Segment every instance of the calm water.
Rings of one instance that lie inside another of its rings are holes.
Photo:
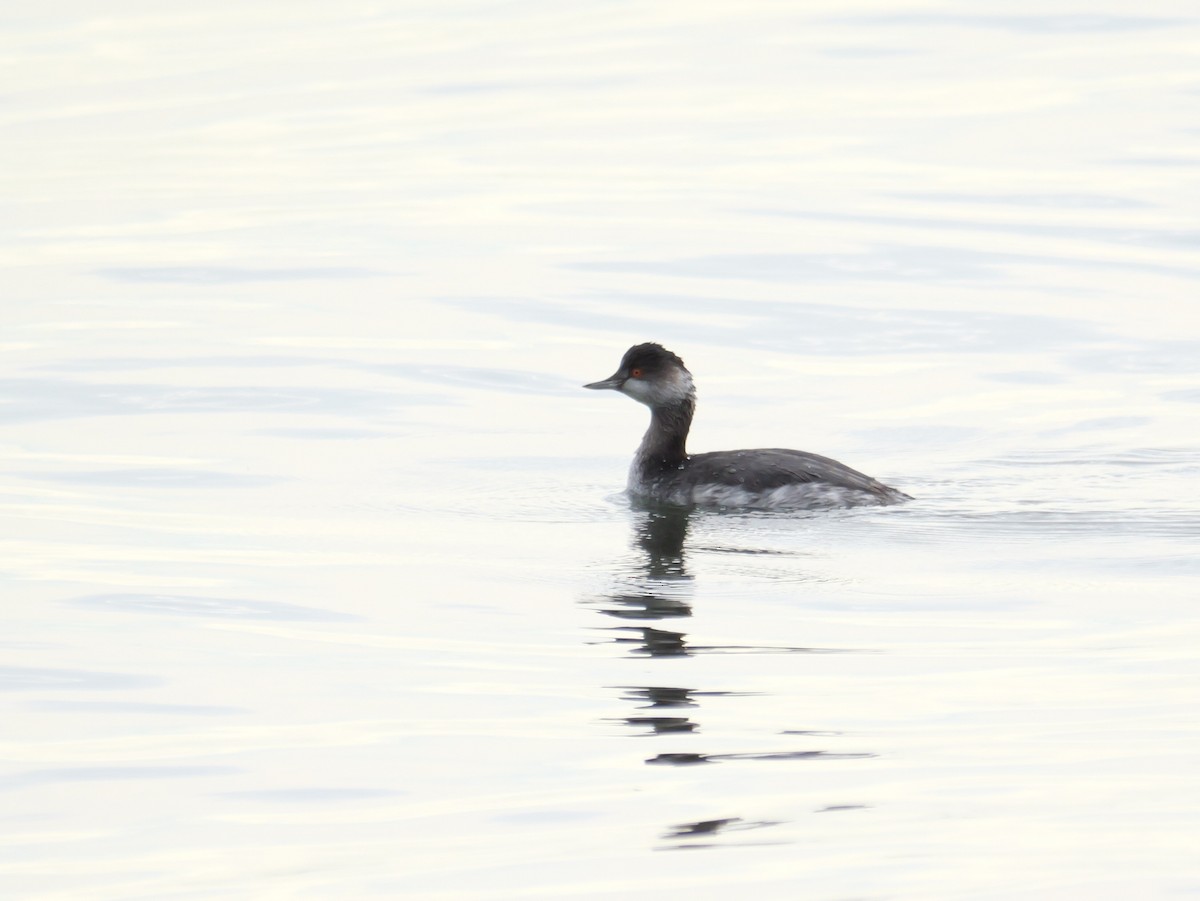
[[[6,898],[691,898],[954,899],[1191,897],[1200,892],[1200,429],[1200,18],[1189,3],[1153,2],[1117,14],[1074,3],[942,5],[529,3],[341,4],[322,9],[254,0],[213,10],[128,0],[103,8],[67,1],[7,13],[1,175],[6,200],[0,378],[3,634],[0,638],[0,893]],[[623,398],[581,391],[640,340],[661,340],[689,361],[701,393],[693,450],[789,445],[835,456],[917,496],[905,507],[802,515],[667,515],[632,507],[620,491],[646,412]]]

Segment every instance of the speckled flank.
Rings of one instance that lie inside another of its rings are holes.
[[[807,482],[787,484],[764,490],[750,490],[743,486],[712,483],[685,484],[682,474],[688,467],[680,466],[680,478],[645,478],[640,458],[636,454],[629,471],[627,489],[634,496],[681,506],[770,510],[821,509],[887,505],[910,499],[908,495],[880,484],[881,491],[866,490],[823,482]]]

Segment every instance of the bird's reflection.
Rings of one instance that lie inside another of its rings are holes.
[[[611,590],[598,598],[587,600],[607,616],[640,624],[608,627],[611,642],[627,649],[631,656],[666,657],[689,657],[697,654],[766,653],[838,653],[841,649],[784,646],[696,645],[687,640],[687,633],[646,624],[666,620],[680,620],[692,616],[693,576],[688,572],[685,547],[693,513],[690,509],[661,506],[638,506],[633,508],[634,533],[631,546],[635,553],[632,560],[626,559],[615,567],[617,581]]]
[[[632,545],[635,555],[631,565],[618,567],[618,582],[611,591],[593,602],[603,614],[619,619],[643,622],[688,618],[692,615],[691,597],[692,578],[687,571],[684,547],[690,524],[691,511],[682,508],[660,507],[638,507],[633,509],[634,529]],[[660,657],[678,657],[691,655],[684,633],[642,625],[611,627],[613,642],[630,648],[632,654]]]
[[[614,686],[626,693],[622,695],[622,700],[638,702],[644,702],[642,708],[686,708],[699,706],[697,698],[707,697],[748,696],[757,694],[753,692],[704,691],[687,688],[656,686]]]
[[[739,817],[728,817],[680,824],[671,827],[662,837],[672,843],[663,847],[667,849],[698,849],[718,846],[713,842],[703,841],[731,831],[753,830],[768,827],[782,825],[777,821],[749,821]],[[737,841],[737,845],[775,845],[784,843],[779,841],[761,841]],[[725,847],[733,843],[724,842]]]
[[[659,735],[692,732],[696,731],[698,725],[686,717],[671,717],[631,716],[617,721],[639,730],[649,730],[642,734],[651,735]]]
[[[613,565],[614,579],[608,592],[583,601],[620,623],[604,626],[605,643],[624,649],[630,658],[681,658],[704,654],[803,654],[840,652],[847,649],[693,643],[679,627],[693,615],[694,581],[688,569],[686,546],[693,515],[688,509],[657,507],[633,507],[633,533],[628,552]],[[669,745],[658,752],[643,757],[644,763],[655,766],[688,767],[743,761],[820,761],[874,757],[871,753],[834,751],[811,747],[812,738],[837,734],[800,729],[782,730],[774,735],[789,734],[792,744],[801,736],[806,746],[707,754],[708,749],[687,747],[705,739],[700,722],[695,717],[705,699],[755,694],[751,692],[716,691],[665,685],[618,685],[611,688],[636,709],[605,722],[620,724],[639,737]],[[724,832],[782,825],[778,821],[744,819],[735,815],[673,826],[664,836],[666,849],[711,847],[719,834],[721,844],[730,844]],[[699,550],[727,550],[723,547]]]
[[[621,686],[617,688],[624,692],[621,697],[624,701],[641,702],[639,709],[661,709],[676,710],[699,707],[698,698],[713,697],[744,696],[754,694],[749,692],[701,691],[679,687],[649,686]],[[640,735],[649,736],[666,735],[697,732],[700,725],[687,716],[641,714],[610,721],[620,722],[636,730]]]
[[[674,617],[686,617],[691,615],[691,606],[680,599],[649,593],[624,595],[616,594],[607,599],[612,606],[602,608],[602,612],[613,617],[635,620],[650,620]]]
[[[615,643],[631,645],[631,651],[635,654],[642,654],[654,657],[672,657],[689,656],[694,652],[689,649],[684,633],[647,627],[621,627],[612,631],[623,633],[613,639]]]
[[[646,555],[646,574],[650,579],[671,580],[687,580],[692,578],[687,574],[684,556],[684,545],[690,525],[691,510],[683,508],[657,507],[646,507],[637,512],[641,515],[635,524],[635,543]]]
[[[621,700],[647,702],[641,706],[648,708],[685,708],[699,706],[694,696],[698,694],[694,689],[657,686],[620,686],[625,692]]]

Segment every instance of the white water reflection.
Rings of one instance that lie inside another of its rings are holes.
[[[127,594],[105,594],[72,599],[71,603],[83,606],[128,613],[155,613],[170,615],[243,619],[258,619],[288,621],[352,620],[356,617],[334,611],[322,610],[285,603],[226,598]]]
[[[271,0],[192,10],[128,0],[98,10],[72,1],[11,11],[6,29],[3,249],[10,276],[0,312],[2,700],[0,896],[17,898],[312,897],[472,899],[696,896],[1121,899],[1197,891],[1197,490],[1200,312],[1197,17],[1188,5],[1161,0],[1125,13],[1029,4],[859,8],[827,4],[493,4],[285,6]],[[654,515],[619,495],[645,411],[608,405],[578,388],[633,342],[659,340],[686,358],[701,391],[692,450],[788,445],[844,459],[917,497],[904,507],[804,515]]]
[[[86,690],[114,690],[144,688],[161,684],[162,680],[155,677],[120,673],[36,667],[4,666],[0,671],[0,690],[11,691]]]

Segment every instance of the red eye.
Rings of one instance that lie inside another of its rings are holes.
[[[635,368],[631,370],[630,376],[634,378],[642,378],[642,370],[639,368]]]

